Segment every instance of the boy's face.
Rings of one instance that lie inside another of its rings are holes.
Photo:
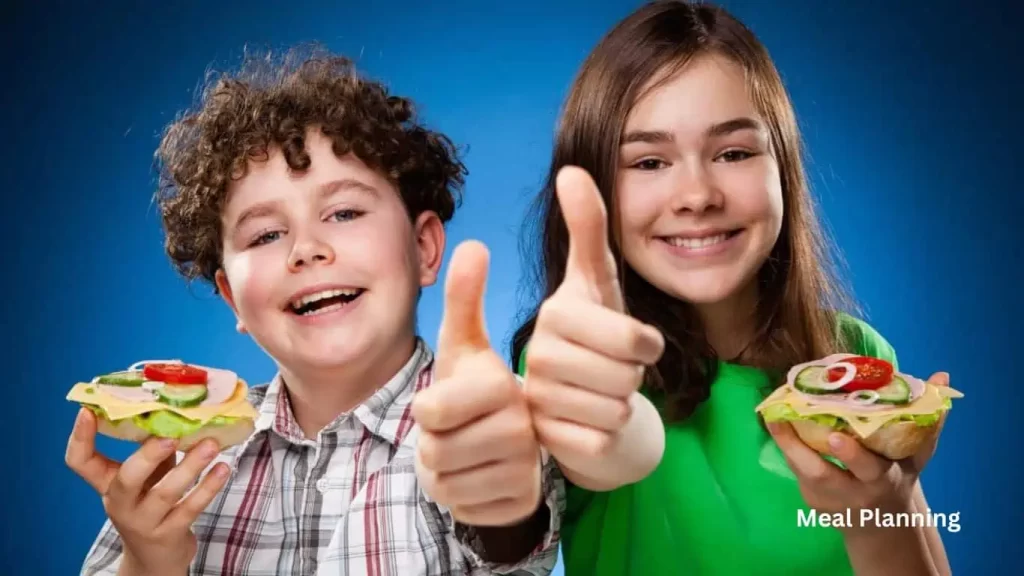
[[[217,285],[244,329],[286,370],[297,373],[327,370],[398,348],[401,340],[412,337],[418,290],[436,281],[444,246],[444,229],[437,215],[428,211],[412,222],[394,185],[351,154],[339,159],[332,151],[330,140],[312,129],[304,143],[312,165],[303,173],[291,173],[280,150],[272,148],[267,162],[252,162],[246,175],[230,185],[223,213],[223,267],[217,276]]]

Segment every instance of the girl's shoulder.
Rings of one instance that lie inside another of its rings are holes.
[[[861,319],[841,311],[837,316],[837,329],[844,349],[849,353],[878,358],[888,361],[898,368],[895,349],[873,326]]]

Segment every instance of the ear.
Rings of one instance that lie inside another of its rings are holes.
[[[237,320],[236,330],[240,333],[246,333],[246,329],[238,313],[237,307],[235,304],[232,290],[223,269],[218,269],[215,274],[215,283],[219,293],[232,310]]]
[[[425,211],[419,215],[414,223],[414,230],[419,261],[420,283],[421,287],[432,286],[437,280],[442,263],[446,239],[444,226],[437,214],[432,211]]]

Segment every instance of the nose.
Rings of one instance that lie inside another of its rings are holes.
[[[706,211],[722,207],[724,195],[707,168],[701,163],[695,161],[692,165],[678,165],[680,172],[675,180],[675,188],[672,198],[672,209],[676,212],[687,212],[702,213]]]
[[[312,235],[306,235],[297,239],[293,246],[288,259],[288,267],[290,271],[297,272],[303,268],[314,263],[329,264],[333,263],[335,259],[335,254],[330,244]]]

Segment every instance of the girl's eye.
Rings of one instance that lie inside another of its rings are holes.
[[[662,168],[667,164],[663,161],[658,159],[651,158],[641,160],[633,164],[631,167],[646,171],[655,170]]]
[[[743,150],[730,150],[721,154],[718,158],[725,162],[731,163],[732,162],[737,162],[745,160],[754,156],[753,153]]]

